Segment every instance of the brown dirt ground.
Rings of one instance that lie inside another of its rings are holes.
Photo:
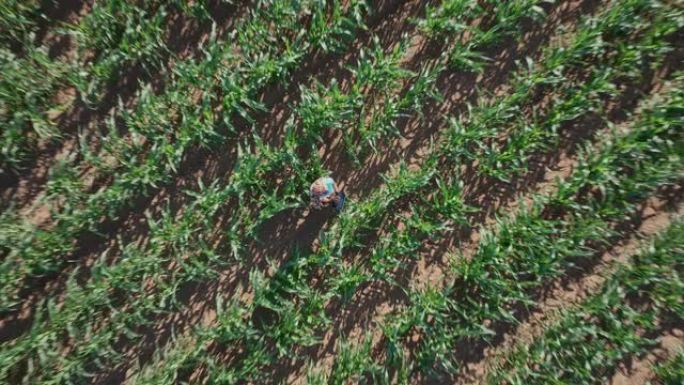
[[[552,36],[559,25],[572,24],[579,15],[593,12],[600,2],[593,0],[558,1],[544,26],[527,30],[522,46],[510,40],[492,50],[495,62],[483,77],[448,70],[439,78],[439,88],[446,96],[444,103],[435,103],[426,109],[427,121],[413,117],[401,122],[402,137],[382,143],[378,155],[371,157],[363,168],[356,168],[341,156],[339,137],[332,135],[320,151],[325,164],[342,183],[352,198],[362,197],[381,185],[380,175],[403,158],[417,165],[430,140],[437,136],[444,123],[443,117],[463,112],[467,102],[473,102],[479,94],[477,87],[497,93],[505,92],[506,76],[514,69],[516,59],[535,54]],[[214,297],[220,293],[249,301],[251,293],[247,279],[250,270],[255,269],[273,274],[268,259],[284,262],[294,247],[314,249],[319,231],[332,221],[328,214],[296,210],[277,215],[262,230],[272,237],[268,243],[255,242],[249,245],[250,263],[220,271],[220,279],[184,288],[180,296],[185,307],[182,311],[155,319],[154,326],[146,329],[143,339],[119,348],[131,356],[131,361],[99,375],[93,380],[98,383],[119,383],[130,377],[132,368],[150,361],[153,352],[169,343],[172,328],[179,335],[198,325],[209,325],[215,321]],[[132,242],[145,243],[148,230],[143,212],[157,213],[167,201],[174,212],[181,210],[185,199],[181,190],[196,188],[197,177],[209,180],[228,177],[235,161],[234,141],[217,150],[194,149],[172,183],[136,200],[120,220],[105,224],[106,239],[89,235],[77,240],[79,249],[71,258],[76,262],[59,275],[39,282],[27,292],[24,307],[17,313],[0,321],[0,341],[6,341],[19,335],[29,325],[39,301],[47,295],[62,296],[66,278],[76,266],[85,272],[102,253],[107,253],[111,262],[115,264],[121,244]],[[343,67],[355,62],[360,47],[368,44],[371,33],[378,34],[384,47],[396,44],[404,33],[411,36],[411,49],[403,61],[411,70],[437,59],[442,48],[418,34],[409,19],[423,13],[430,1],[382,1],[373,4],[381,11],[369,19],[370,32],[362,33],[356,45],[341,55],[314,55],[295,73],[291,86],[267,90],[262,97],[270,109],[256,120],[267,143],[278,145],[285,123],[292,112],[290,107],[299,100],[298,85],[309,85],[314,78],[324,83],[334,77],[346,83],[351,76]],[[351,302],[358,302],[358,306],[341,306],[320,348],[306,351],[307,357],[314,358],[324,369],[331,365],[335,344],[343,334],[356,338],[379,323],[383,316],[399,306],[403,295],[380,284],[363,287]],[[512,340],[534,335],[534,330],[555,307],[564,304],[557,298],[581,298],[582,294],[596,286],[601,274],[598,268],[567,287],[560,283],[523,326],[531,329],[509,331],[500,346],[485,350],[482,359],[469,364],[463,378],[480,378],[495,355]],[[71,151],[75,143],[73,138],[53,147],[45,148],[27,173],[20,176],[15,185],[0,189],[1,198],[20,202],[37,224],[47,221],[45,209],[30,207],[45,186],[48,169],[60,155]],[[475,221],[485,226],[491,223],[493,214],[502,207],[515,208],[517,193],[545,189],[552,177],[566,175],[572,168],[572,151],[553,158],[540,159],[537,176],[522,181],[494,200],[481,200],[486,192],[473,191],[474,202],[487,207],[486,214]],[[438,283],[443,281],[443,270],[449,261],[442,258],[456,248],[471,253],[479,238],[479,231],[470,231],[429,245],[419,263],[410,267],[407,279],[414,284]],[[99,124],[113,106],[117,95],[127,96],[126,104],[134,103],[136,86],[143,74],[131,73],[111,91],[112,103],[92,112],[77,104],[59,116],[60,126],[73,128]],[[208,29],[191,23],[181,17],[171,17],[168,34],[178,37],[170,43],[179,56],[192,56],[196,44],[206,40]],[[644,209],[644,219],[637,231],[649,234],[661,227],[665,209],[656,202]],[[304,359],[274,369],[275,375],[289,383],[299,383],[304,377]],[[248,8],[243,1],[234,8],[220,8],[219,14],[227,21],[222,30],[227,30],[234,19]],[[602,266],[619,259],[629,250],[626,245],[602,257]],[[146,79],[158,84],[158,90],[163,90],[163,79]],[[71,18],[86,11],[68,12]],[[375,333],[374,345],[380,340],[380,333]]]
[[[641,211],[641,221],[632,236],[619,242],[614,245],[598,259],[596,265],[592,266],[583,274],[571,279],[564,277],[550,284],[547,292],[537,306],[526,316],[526,320],[514,329],[504,334],[498,343],[484,350],[482,361],[474,362],[464,367],[457,377],[455,384],[482,384],[490,369],[496,366],[499,360],[514,348],[518,344],[528,344],[543,333],[546,327],[558,319],[561,310],[570,309],[598,291],[607,278],[616,270],[619,265],[628,263],[630,257],[638,251],[644,244],[644,240],[649,238],[667,228],[673,218],[684,215],[684,205],[680,204],[673,213],[670,202],[654,197],[645,202]]]
[[[653,370],[654,365],[658,362],[664,361],[674,356],[684,348],[684,331],[680,328],[674,328],[665,332],[661,335],[657,337],[658,345],[643,356],[639,357],[633,357],[626,363],[621,366],[607,385],[643,385],[656,380]]]
[[[369,330],[373,330],[373,342],[376,343],[382,338],[376,326],[381,324],[384,316],[403,303],[403,293],[384,282],[374,282],[361,288],[351,301],[353,305],[342,307],[333,327],[329,329],[324,338],[324,355],[319,360],[317,367],[328,369],[334,356],[334,342],[342,335],[357,341]],[[487,211],[487,215],[482,218],[481,226],[488,227],[494,222],[493,212],[515,213],[522,202],[529,203],[529,196],[534,193],[550,192],[554,185],[553,181],[557,177],[562,178],[571,172],[576,161],[571,147],[559,152],[554,161],[556,166],[543,165],[544,175],[538,183],[516,188],[517,193],[523,193],[528,189],[528,193],[515,200],[503,201],[495,210]],[[443,269],[447,267],[453,252],[439,252],[445,248],[440,246],[441,241],[435,243],[428,240],[428,245],[413,270],[414,274],[405,280],[406,285],[417,286],[430,285],[438,288],[444,281]],[[479,230],[475,229],[458,242],[454,242],[454,238],[447,238],[448,246],[447,250],[458,248],[459,255],[466,258],[474,252],[479,239]],[[653,75],[644,87],[644,93],[661,91],[662,79],[673,71],[670,67],[665,70]],[[647,219],[641,227],[651,226],[655,221],[649,218],[653,210],[648,204],[642,214]],[[474,361],[469,364],[476,373],[482,363],[477,361],[479,358],[469,358],[464,359]],[[467,369],[456,383],[466,380],[471,370]],[[628,116],[615,116],[614,122],[622,123]],[[630,100],[631,105],[636,103],[640,98]],[[600,129],[596,137],[601,138]],[[622,125],[618,125],[617,129],[620,130]],[[480,357],[481,352],[475,355]],[[649,230],[645,228],[638,231]],[[638,115],[639,108],[635,111]],[[588,276],[588,280],[594,279]],[[540,314],[546,314],[540,310]]]

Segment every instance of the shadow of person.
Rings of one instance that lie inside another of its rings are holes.
[[[257,230],[257,236],[251,248],[251,254],[259,261],[269,261],[280,266],[296,249],[300,253],[309,253],[313,250],[315,242],[319,235],[327,226],[329,221],[336,215],[334,209],[326,207],[319,210],[303,207],[297,207],[282,211],[263,223]]]
[[[288,295],[280,290],[280,278],[285,278],[291,274],[294,266],[298,265],[297,260],[304,258],[314,252],[315,241],[326,226],[331,218],[335,216],[335,210],[329,206],[319,210],[300,207],[282,211],[260,227],[256,255],[260,261],[267,260],[273,264],[277,264],[278,268],[266,289],[264,303],[281,303],[279,296]],[[265,330],[281,321],[279,311],[263,304],[257,304],[252,314],[251,320],[257,329]]]

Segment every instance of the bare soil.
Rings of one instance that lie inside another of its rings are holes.
[[[603,3],[596,0],[567,0],[545,5],[549,17],[540,25],[526,24],[520,44],[512,37],[486,52],[494,60],[482,75],[448,69],[439,76],[438,87],[445,100],[428,104],[423,118],[415,114],[399,120],[400,137],[387,140],[379,144],[378,152],[359,167],[345,156],[340,134],[330,130],[317,154],[353,200],[359,200],[384,184],[380,176],[402,161],[419,168],[431,142],[439,137],[449,116],[458,116],[481,95],[506,93],[508,78],[522,58],[539,56],[540,49],[551,41],[562,26],[571,27],[581,15],[591,14]],[[92,383],[125,383],[136,369],[152,362],[154,352],[169,346],[174,335],[190,335],[194,327],[216,323],[215,299],[218,295],[250,303],[253,295],[248,276],[253,269],[272,277],[289,259],[295,249],[305,253],[318,248],[318,235],[336,221],[331,213],[296,208],[278,214],[260,228],[261,237],[246,244],[247,259],[218,271],[218,279],[180,287],[178,294],[181,310],[155,316],[150,326],[140,327],[141,337],[135,340],[122,339],[117,349],[130,359],[112,368],[98,369]],[[0,319],[0,342],[9,342],[28,331],[44,297],[51,297],[61,304],[68,277],[78,269],[80,282],[88,282],[90,268],[102,254],[111,265],[118,262],[125,243],[147,244],[150,230],[144,213],[156,216],[167,206],[174,215],[181,213],[187,202],[186,189],[198,189],[197,180],[229,179],[237,158],[237,143],[249,134],[248,129],[218,149],[193,148],[171,182],[137,198],[117,219],[103,222],[102,235],[88,234],[74,240],[77,248],[62,272],[33,280],[22,293],[22,308]],[[551,191],[554,178],[568,176],[575,165],[577,145],[586,140],[600,140],[602,129],[591,116],[575,126],[569,127],[557,150],[536,154],[530,166],[531,172],[509,184],[465,174],[467,203],[481,209],[469,218],[472,225],[426,239],[418,255],[408,261],[395,277],[407,287],[443,286],[451,257],[470,258],[476,249],[482,230],[491,226],[498,212],[513,214],[534,193]],[[269,108],[256,116],[256,126],[267,144],[281,145],[286,123],[300,97],[300,86],[308,87],[316,81],[326,84],[333,78],[345,87],[353,80],[348,67],[355,65],[362,47],[370,46],[372,36],[378,36],[383,47],[391,48],[407,35],[410,42],[408,54],[401,59],[405,67],[415,71],[437,62],[445,47],[421,34],[412,21],[438,2],[385,0],[371,2],[375,11],[367,18],[368,30],[360,32],[351,48],[339,54],[314,53],[305,59],[288,84],[269,87],[259,98]],[[681,186],[645,202],[637,220],[629,225],[628,238],[619,240],[591,264],[548,285],[539,296],[539,306],[520,316],[521,324],[517,328],[500,329],[493,345],[462,348],[463,371],[449,383],[465,384],[481,383],[491,367],[516,343],[528,342],[540,334],[561,310],[571,306],[595,291],[616,265],[626,261],[643,239],[666,227],[674,212],[684,213]],[[152,83],[155,92],[163,92],[166,76],[174,64],[170,61],[167,68],[152,76],[137,68],[128,69],[109,91],[102,104],[93,110],[80,101],[70,88],[60,92],[58,99],[71,107],[52,117],[65,132],[64,141],[42,145],[34,161],[22,173],[0,183],[1,202],[13,202],[22,215],[41,228],[49,228],[52,218],[49,205],[41,204],[50,169],[57,160],[76,150],[78,129],[84,129],[94,148],[98,147],[97,131],[120,98],[125,106],[135,106],[139,81]],[[305,384],[306,362],[312,360],[321,371],[331,369],[337,343],[343,338],[357,342],[370,330],[374,348],[383,344],[380,326],[387,315],[407,304],[406,292],[381,280],[363,284],[349,301],[333,301],[326,309],[333,322],[321,336],[322,344],[293,352],[293,358],[266,369],[274,383]],[[651,364],[671,354],[675,346],[684,346],[681,327],[663,333],[660,347],[628,363],[616,373],[611,384],[642,384],[652,377]],[[169,15],[168,42],[171,50],[179,59],[200,55],[199,45],[206,41],[212,28],[176,14]],[[663,68],[610,109],[612,122],[621,123],[645,95],[658,90],[663,79],[682,66],[682,49]],[[219,24],[219,34],[225,34],[254,4],[250,1],[222,2],[212,0],[210,9]],[[384,220],[378,231],[368,236],[362,248],[344,257],[349,261],[362,261],[393,225],[401,226],[402,206]],[[76,22],[92,7],[90,2],[70,1],[56,8],[48,4],[53,19]],[[72,42],[52,33],[48,25],[39,37],[50,44],[53,56],[72,60]],[[227,363],[240,354],[238,350],[216,348],[215,355]],[[83,176],[92,190],[112,181],[100,179],[85,170]],[[228,224],[236,207],[227,207],[217,222],[218,228]],[[197,368],[188,378],[199,383],[203,380],[205,368]],[[236,118],[238,126],[247,124]]]

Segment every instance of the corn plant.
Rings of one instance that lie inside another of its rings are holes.
[[[4,49],[13,44],[24,44],[28,42],[31,37],[31,32],[34,32],[42,15],[40,11],[40,1],[16,1],[5,1],[0,4],[0,30],[3,31],[0,43]]]
[[[492,27],[484,30],[477,27],[468,29],[470,36],[464,44],[457,43],[448,54],[449,63],[451,67],[480,73],[484,71],[486,64],[492,60],[483,54],[482,50],[499,42],[506,36],[520,33],[520,21],[525,18],[539,20],[546,16],[543,10],[539,5],[544,1],[528,0],[521,0],[502,3],[497,1],[490,5],[493,7]]]
[[[140,102],[133,112],[123,112],[123,118],[132,132],[133,142],[114,135],[108,137],[108,143],[103,147],[111,153],[100,156],[114,157],[121,165],[114,169],[116,177],[112,185],[89,196],[78,211],[61,214],[56,228],[49,231],[35,230],[32,235],[33,242],[29,248],[20,248],[13,250],[11,258],[7,258],[1,269],[0,279],[9,283],[2,288],[8,293],[2,306],[6,309],[13,307],[13,294],[8,294],[20,285],[22,275],[33,275],[56,270],[64,261],[57,256],[67,254],[75,246],[70,240],[88,231],[95,231],[102,217],[115,218],[117,214],[131,199],[168,180],[174,170],[178,168],[186,150],[196,142],[208,146],[217,143],[221,135],[216,132],[216,123],[221,122],[229,126],[231,113],[244,114],[249,107],[258,107],[260,103],[254,100],[256,93],[267,84],[261,65],[271,65],[275,59],[279,68],[293,68],[291,59],[303,56],[291,49],[284,52],[285,56],[261,56],[255,61],[241,63],[248,68],[237,71],[219,63],[222,56],[233,57],[231,48],[214,42],[211,49],[220,50],[203,60],[191,60],[177,65],[176,76],[163,95],[152,95],[145,87],[140,94]],[[212,102],[221,94],[225,109],[217,114],[214,110]],[[298,37],[301,53],[314,49],[306,40]],[[202,86],[201,104],[193,103],[195,86]],[[29,267],[19,272],[15,263],[18,259]],[[253,18],[266,17],[271,13],[263,10]],[[341,17],[333,23],[346,23],[347,18]],[[274,76],[281,76],[281,70],[269,73]],[[288,23],[294,27],[294,22],[284,19],[283,23]],[[285,14],[288,10],[283,8],[280,12]],[[335,39],[335,35],[329,35],[328,39]],[[180,111],[176,111],[176,105],[180,105]],[[215,76],[206,76],[216,71]]]
[[[389,383],[383,373],[384,369],[373,360],[371,355],[372,351],[372,335],[366,334],[361,342],[355,345],[348,341],[342,340],[337,343],[335,359],[327,384],[342,385],[347,383],[351,380],[359,384],[369,383],[378,384],[385,384]]]
[[[585,160],[566,181],[558,181],[559,188],[553,196],[535,195],[532,206],[524,208],[515,218],[500,219],[495,230],[483,232],[476,254],[469,260],[463,260],[455,264],[453,281],[443,290],[426,289],[411,294],[414,304],[389,323],[390,341],[397,341],[396,336],[415,330],[423,335],[420,348],[416,353],[417,368],[432,374],[456,371],[457,363],[451,358],[452,346],[459,341],[488,340],[495,333],[485,326],[485,321],[515,323],[514,305],[533,306],[531,291],[550,278],[557,277],[577,258],[588,258],[594,254],[594,247],[608,241],[616,234],[611,222],[620,220],[634,210],[635,202],[646,197],[654,189],[672,182],[681,177],[682,155],[680,142],[684,139],[681,134],[681,123],[674,112],[681,108],[682,99],[681,90],[678,86],[668,96],[666,102],[645,113],[628,134],[616,137],[599,149],[586,149],[580,158]],[[549,207],[568,210],[566,216],[561,218],[546,218],[543,213]],[[602,191],[600,196],[583,196],[580,191]]]
[[[445,38],[449,35],[456,35],[468,29],[468,22],[472,22],[476,18],[482,16],[484,9],[477,1],[469,0],[445,0],[437,7],[429,5],[426,8],[426,17],[418,22],[418,26],[430,37],[441,37]]]
[[[442,68],[426,69],[417,74],[402,68],[399,61],[406,53],[406,40],[402,41],[390,51],[386,53],[375,36],[371,49],[362,49],[356,65],[349,68],[355,79],[346,93],[341,90],[335,78],[328,86],[314,82],[313,90],[302,88],[302,101],[297,110],[298,119],[307,142],[311,146],[320,141],[326,130],[341,130],[347,153],[359,164],[371,149],[375,152],[378,140],[400,135],[396,125],[398,119],[409,114],[413,109],[419,112],[426,101],[441,98],[434,86],[436,76]],[[410,82],[411,85],[405,93],[399,93],[402,82]]]
[[[493,2],[487,1],[483,4],[475,1],[463,0],[449,0],[443,2],[437,7],[427,7],[427,17],[418,24],[429,36],[453,42],[446,52],[449,64],[453,68],[477,72],[482,72],[487,64],[492,60],[484,55],[483,50],[499,42],[506,36],[519,34],[520,20],[529,19],[537,21],[545,17],[545,13],[540,4],[554,1],[521,0],[505,2]],[[491,18],[491,26],[483,26],[483,18]],[[479,23],[467,23],[479,19]]]
[[[0,70],[3,75],[0,79],[0,124],[4,125],[0,138],[0,170],[4,172],[18,171],[36,150],[38,143],[54,140],[61,136],[52,115],[68,108],[70,103],[59,104],[51,99],[59,88],[65,86],[71,68],[69,64],[50,58],[46,47],[36,47],[28,43],[25,47],[26,52],[20,56],[5,48],[0,48]]]
[[[542,336],[529,345],[521,345],[505,357],[503,363],[487,378],[490,384],[506,383],[511,384],[544,384],[549,382],[575,384],[593,384],[599,381],[608,381],[620,363],[630,357],[643,354],[657,343],[646,335],[657,330],[659,322],[681,322],[684,316],[681,298],[684,294],[681,273],[684,263],[684,250],[680,247],[684,242],[684,224],[679,221],[671,225],[646,248],[634,256],[626,266],[622,266],[604,283],[600,292],[591,296],[576,308],[566,309],[559,321],[547,328]],[[676,373],[673,367],[664,372],[663,384],[674,380]],[[675,358],[670,365],[681,365],[681,354],[679,359]],[[633,298],[639,298],[640,304],[634,305]]]
[[[410,172],[402,167],[397,176],[387,179],[386,187],[377,194],[381,199],[375,200],[373,195],[358,206],[350,206],[350,211],[341,216],[338,223],[322,239],[322,245],[317,252],[304,258],[300,256],[293,259],[271,279],[271,285],[266,285],[268,295],[258,298],[269,298],[268,303],[283,312],[283,320],[297,319],[291,315],[292,303],[298,304],[300,311],[304,311],[310,304],[316,308],[321,307],[318,300],[310,302],[306,300],[311,294],[307,288],[305,279],[310,273],[305,272],[315,268],[326,267],[330,270],[328,296],[332,294],[345,298],[363,281],[370,278],[355,265],[335,264],[337,256],[341,255],[343,250],[357,247],[358,238],[365,230],[377,227],[378,216],[397,199],[418,191],[430,183],[435,171],[436,160],[440,154],[435,154],[418,172]],[[275,344],[283,355],[282,347],[290,347],[303,337],[304,344],[315,343],[315,329],[327,324],[325,314],[313,315],[312,321],[306,323],[302,330],[306,333],[290,339],[283,339],[281,335],[271,335],[271,343]],[[433,230],[435,224],[421,219],[412,223],[409,231],[398,233],[404,238],[398,238],[401,247],[405,244],[408,249],[397,248],[393,249],[387,244],[376,249],[378,254],[393,257],[397,254],[415,247],[416,243],[410,236],[410,231],[423,230],[423,234]],[[442,210],[447,214],[455,209],[459,219],[465,207],[459,201],[459,195],[456,191],[452,196],[445,194],[445,201],[450,203]],[[379,269],[377,273],[380,278],[390,269],[383,269],[382,262],[375,264]],[[264,341],[257,346],[259,350],[264,349]],[[391,260],[382,256],[375,261]],[[286,328],[288,321],[282,326]],[[317,293],[313,298],[319,298]],[[455,186],[460,186],[456,181]]]
[[[79,57],[84,57],[84,67],[80,72],[83,76],[74,79],[74,85],[79,92],[82,100],[92,105],[99,103],[104,95],[104,89],[114,81],[123,69],[140,65],[142,69],[148,72],[160,69],[164,59],[170,54],[164,41],[165,35],[164,27],[168,12],[165,5],[151,2],[141,7],[132,2],[111,0],[103,2],[98,2],[80,23],[63,27],[62,32],[74,36],[77,43]],[[95,57],[89,61],[85,57],[95,51]]]
[[[133,314],[123,314],[119,317],[112,317],[110,325],[99,334],[75,347],[72,355],[63,359],[60,366],[69,365],[74,370],[66,370],[60,378],[78,377],[82,375],[83,365],[98,357],[98,348],[107,353],[112,350],[106,346],[113,343],[113,339],[117,336],[116,330],[130,330],[130,326],[144,321],[144,314],[151,314],[159,306],[165,309],[173,298],[180,284],[189,280],[211,277],[211,269],[207,269],[205,264],[194,264],[195,257],[209,258],[209,263],[218,263],[217,255],[207,248],[199,236],[198,227],[201,223],[207,224],[206,219],[221,206],[219,202],[224,202],[228,196],[243,194],[247,186],[240,185],[236,178],[235,183],[220,189],[213,188],[195,196],[197,200],[195,209],[186,212],[180,221],[164,214],[159,222],[149,219],[153,236],[150,244],[153,249],[145,251],[133,247],[127,250],[134,255],[145,253],[147,258],[134,257],[123,259],[131,262],[123,265],[115,265],[103,276],[107,278],[96,283],[104,287],[123,284],[111,279],[117,273],[128,275],[130,283],[119,288],[125,291],[135,290],[136,282],[143,282],[139,279],[130,279],[135,274],[147,276],[146,269],[159,267],[158,263],[164,260],[163,256],[171,250],[183,257],[174,261],[184,269],[172,280],[167,282],[164,275],[160,275],[156,281],[158,291],[156,297],[140,297],[135,303]],[[289,159],[291,149],[287,149],[279,155],[265,158],[267,167],[271,164],[281,164]],[[12,355],[17,359],[21,359],[23,349],[30,347],[32,342],[25,340],[14,346]],[[49,335],[65,325],[58,322],[51,322],[52,330],[44,330],[42,335]],[[71,317],[80,317],[78,308],[71,307]],[[93,305],[97,305],[98,297],[90,299]],[[62,319],[69,319],[68,311]],[[199,250],[190,245],[200,245]],[[186,258],[188,253],[195,256]],[[86,319],[74,318],[82,322]],[[98,291],[93,289],[93,295]],[[193,261],[188,265],[187,260]]]
[[[684,351],[680,349],[675,355],[666,361],[657,363],[654,368],[656,380],[654,383],[665,385],[677,385],[684,376]]]

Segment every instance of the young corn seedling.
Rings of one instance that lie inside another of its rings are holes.
[[[682,158],[681,149],[681,125],[671,112],[680,109],[682,101],[681,89],[677,87],[668,95],[667,102],[644,114],[627,135],[616,137],[598,150],[588,150],[581,158],[586,159],[565,182],[558,182],[559,190],[551,196],[536,196],[532,205],[523,209],[514,219],[500,220],[495,231],[483,233],[477,252],[471,260],[458,262],[454,267],[455,279],[445,289],[438,291],[430,289],[413,296],[436,298],[440,315],[434,315],[434,305],[425,305],[421,299],[395,319],[396,326],[387,329],[405,332],[416,330],[423,336],[420,349],[416,353],[417,366],[428,374],[451,373],[457,369],[457,362],[451,357],[453,345],[459,341],[488,340],[494,332],[483,325],[495,321],[507,323],[515,322],[514,305],[529,306],[533,304],[530,292],[551,278],[559,276],[574,258],[590,258],[594,253],[594,247],[610,240],[615,233],[612,223],[621,220],[633,210],[635,201],[642,199],[656,188],[672,182],[681,177]],[[543,214],[548,207],[567,210],[567,216],[559,219],[547,218]],[[600,196],[584,196],[578,193],[591,190],[602,191]]]
[[[21,249],[13,251],[17,255],[32,253],[34,257],[24,259],[29,261],[29,268],[24,270],[20,275],[36,275],[38,271],[55,270],[61,265],[58,255],[65,255],[75,244],[64,240],[71,240],[86,231],[93,231],[103,216],[111,218],[134,197],[168,180],[171,172],[177,169],[185,151],[197,140],[203,141],[206,137],[210,142],[214,142],[215,135],[208,133],[197,136],[204,131],[197,128],[215,129],[209,124],[197,124],[197,117],[215,116],[210,103],[205,102],[198,107],[189,101],[193,98],[192,86],[196,79],[184,77],[189,72],[208,75],[205,71],[215,69],[219,66],[210,57],[199,62],[189,61],[189,70],[181,71],[166,93],[162,95],[149,95],[143,104],[137,107],[138,114],[125,114],[129,126],[134,132],[137,127],[147,140],[146,146],[148,150],[140,163],[138,157],[125,154],[120,155],[123,170],[119,171],[113,185],[90,196],[86,202],[82,211],[75,212],[63,218],[59,229],[50,232],[37,230],[37,236],[46,240],[37,243],[31,250]],[[150,120],[156,121],[167,115],[159,111],[175,111],[174,104],[179,103],[185,111],[181,111],[180,127],[174,127],[173,121],[165,121],[163,126],[145,124]],[[21,280],[15,276],[6,280],[14,283],[3,288],[8,294],[2,308],[8,309],[13,306],[12,299],[14,295],[9,293],[15,289]],[[253,83],[249,83],[243,86],[229,88],[234,95],[254,95],[259,89]],[[265,83],[259,75],[247,72],[245,81]],[[298,38],[299,47],[304,53],[312,48],[303,37]],[[235,108],[221,112],[225,116],[240,112],[239,108],[232,104]],[[3,267],[16,271],[9,263],[16,258],[7,258]],[[268,14],[267,10],[262,10],[254,18]],[[335,19],[333,23],[343,23],[345,19]],[[134,144],[133,151],[138,152],[139,144]],[[203,76],[202,79],[216,79],[211,76]],[[231,97],[223,97],[223,100],[236,100]],[[284,1],[282,5],[296,6]],[[267,61],[269,57],[263,57],[258,60]],[[154,133],[149,133],[151,127],[155,127]],[[224,51],[229,53],[230,47],[225,47]],[[229,71],[221,70],[227,77]],[[334,39],[335,35],[329,35],[328,39]],[[245,97],[240,96],[239,100],[246,101]],[[61,245],[59,249],[52,248],[56,245]],[[206,93],[210,99],[212,93]],[[168,132],[176,132],[170,136]],[[60,250],[57,255],[54,250]]]
[[[684,321],[680,298],[684,295],[681,272],[684,267],[684,250],[680,247],[684,242],[684,224],[681,220],[672,224],[646,248],[632,257],[628,264],[620,267],[603,285],[600,292],[593,295],[578,306],[565,310],[559,320],[545,330],[544,334],[528,345],[521,345],[505,357],[505,361],[487,379],[489,384],[544,384],[550,382],[580,384],[593,384],[598,380],[609,381],[619,364],[630,357],[643,354],[655,345],[655,341],[646,335],[657,331],[659,323]],[[669,367],[663,380],[664,384],[677,373],[675,367]],[[670,365],[675,366],[679,359],[675,358]],[[639,305],[633,302],[638,297]]]
[[[680,349],[674,356],[667,360],[656,364],[654,369],[656,380],[654,383],[665,385],[678,385],[684,377],[684,350]]]
[[[341,340],[337,343],[335,358],[331,372],[328,377],[328,384],[337,385],[343,385],[353,381],[359,384],[371,383],[374,384],[387,384],[389,383],[384,373],[384,369],[373,360],[372,355],[372,335],[366,334],[360,343],[356,344],[349,341]]]
[[[0,123],[3,127],[0,137],[0,172],[5,173],[15,172],[23,168],[27,160],[34,154],[39,143],[58,139],[61,136],[51,115],[69,108],[69,101],[59,105],[53,100],[54,94],[67,83],[67,77],[72,68],[69,63],[50,58],[46,47],[36,47],[30,43],[24,46],[26,52],[20,56],[8,49],[0,46],[0,71],[3,75],[0,79]]]
[[[156,231],[159,235],[157,245],[161,244],[162,246],[158,246],[155,255],[153,255],[147,260],[159,260],[160,254],[165,252],[165,248],[175,245],[180,245],[180,251],[184,251],[192,248],[185,243],[192,239],[191,232],[185,231],[189,229],[182,227],[177,227],[180,229],[186,229],[177,234],[173,233],[166,235],[167,233],[160,230]],[[102,344],[111,343],[111,339],[117,335],[110,332],[117,329],[116,325],[120,325],[120,322],[127,322],[122,317],[119,321],[113,319],[108,333],[103,332],[97,340],[98,344],[78,347],[79,351],[75,354],[79,357],[84,358],[73,362],[80,362],[80,365],[89,360],[92,354],[96,354],[97,350],[94,348]],[[161,281],[158,283],[161,284],[166,288],[161,295],[161,299],[166,298],[174,293],[179,282],[170,282],[166,283]],[[154,302],[146,301],[149,305],[139,308],[135,306],[137,316],[139,317],[154,310],[150,307]],[[135,263],[132,267],[140,268],[143,267],[134,265],[145,261],[141,258],[134,258]],[[186,276],[179,276],[178,279],[192,279],[194,273],[191,273]],[[173,229],[168,222],[159,229]],[[74,372],[66,372],[62,378],[66,378],[74,374]],[[188,219],[196,222],[200,219],[189,215]],[[178,226],[186,222],[180,221]],[[171,246],[163,246],[168,243]],[[139,307],[142,303],[137,303]],[[155,245],[152,241],[150,244]]]
[[[481,16],[485,10],[476,0],[446,0],[436,7],[429,5],[426,8],[426,17],[418,22],[418,26],[422,30],[430,37],[440,37],[444,38],[449,35],[456,35],[461,33],[469,28],[468,23]]]

